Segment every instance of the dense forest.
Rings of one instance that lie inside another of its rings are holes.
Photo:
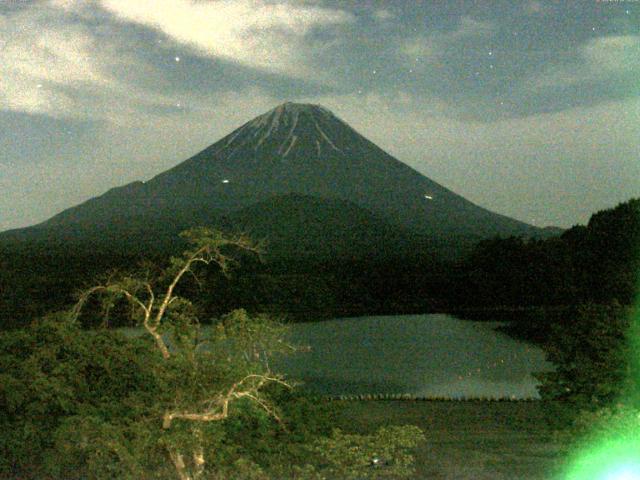
[[[640,199],[633,199],[614,208],[595,213],[586,226],[579,225],[565,231],[559,236],[546,239],[500,238],[481,241],[457,259],[437,257],[437,249],[421,238],[411,245],[399,245],[396,251],[361,257],[346,256],[266,259],[245,258],[228,282],[216,272],[210,272],[204,287],[193,284],[185,288],[205,288],[198,296],[206,318],[213,318],[234,308],[242,307],[254,312],[286,313],[291,320],[302,321],[341,316],[389,313],[455,312],[481,319],[483,310],[489,315],[531,307],[576,305],[585,303],[630,305],[633,301],[636,273],[640,267]],[[160,264],[168,257],[184,247],[183,243],[174,242],[159,249],[113,250],[92,248],[90,244],[75,246],[29,243],[0,245],[0,325],[4,329],[22,326],[49,311],[73,304],[75,291],[93,282],[99,275],[114,269],[130,269],[143,261]],[[206,288],[216,289],[217,295],[207,295]]]
[[[463,268],[466,278],[463,284],[468,288],[467,295],[458,297],[475,306],[567,305],[587,302],[602,304],[617,302],[630,305],[634,298],[636,277],[640,267],[640,199],[635,199],[619,205],[615,208],[594,214],[586,226],[576,226],[564,232],[560,237],[543,240],[526,241],[519,238],[499,239],[480,242]]]

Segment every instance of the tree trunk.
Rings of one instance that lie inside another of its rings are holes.
[[[174,465],[177,473],[180,480],[193,480],[191,476],[187,471],[182,454],[176,452],[170,451],[169,454]]]

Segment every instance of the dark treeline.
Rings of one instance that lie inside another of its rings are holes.
[[[640,199],[634,199],[608,210],[601,211],[593,215],[586,226],[576,226],[564,232],[561,236],[544,240],[524,240],[519,237],[481,241],[461,268],[464,279],[458,283],[466,288],[466,295],[457,295],[461,305],[472,307],[571,305],[584,303],[607,304],[614,302],[622,304],[632,304],[634,298],[637,276],[640,269]]]
[[[291,321],[307,321],[340,316],[392,313],[408,313],[442,311],[444,307],[445,289],[449,275],[446,264],[435,262],[430,255],[408,261],[406,257],[362,258],[311,259],[297,262],[271,261],[261,262],[253,258],[246,258],[226,276],[214,271],[208,272],[204,281],[186,280],[182,290],[196,298],[204,320],[217,317],[235,308],[245,308],[250,311],[283,314]],[[166,252],[139,253],[126,255],[75,249],[69,251],[53,248],[44,251],[34,248],[6,248],[1,252],[2,263],[0,273],[0,324],[3,329],[20,327],[47,313],[69,307],[75,300],[77,292],[94,284],[114,270],[140,271],[142,264],[166,265]]]
[[[405,313],[452,312],[476,318],[495,318],[501,312],[509,314],[533,307],[560,307],[583,304],[631,304],[634,298],[636,274],[640,269],[640,199],[636,199],[594,214],[586,226],[576,226],[555,237],[544,239],[505,238],[480,241],[461,258],[443,260],[426,244],[398,245],[398,249],[373,255],[307,256],[268,258],[262,262],[250,258],[244,259],[228,279],[213,271],[206,282],[186,284],[185,289],[198,289],[204,318],[212,318],[239,306],[255,312],[285,313],[291,320],[300,321],[351,315]],[[87,246],[54,245],[26,243],[0,245],[0,323],[4,329],[27,324],[37,316],[69,306],[74,300],[74,292],[94,283],[98,277],[113,269],[135,269],[143,261],[160,264],[166,261],[167,254],[182,249],[179,243],[165,243],[159,248],[94,249]],[[519,314],[518,318],[529,321],[527,315]]]
[[[631,304],[634,297],[636,276],[640,269],[640,198],[594,214],[587,226],[576,226],[555,237],[544,239],[505,238],[481,241],[458,259],[442,258],[426,240],[421,246],[399,245],[395,251],[373,255],[311,256],[281,257],[261,263],[247,258],[231,279],[212,278],[206,283],[217,295],[201,295],[208,301],[203,307],[213,316],[240,306],[258,311],[285,312],[295,320],[302,321],[328,317],[371,314],[451,312],[482,318],[483,311],[493,318],[501,311],[510,320],[510,312],[543,308],[547,310],[585,304]],[[518,314],[518,318],[525,321],[529,317]]]

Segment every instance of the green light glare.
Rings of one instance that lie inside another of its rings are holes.
[[[605,480],[636,480],[640,479],[640,467],[635,465],[630,467],[624,466],[612,472],[608,475],[606,475]]]
[[[640,480],[640,436],[637,428],[631,428],[626,432],[614,433],[611,438],[595,440],[592,447],[588,447],[579,453],[577,458],[572,462],[569,470],[564,480]]]

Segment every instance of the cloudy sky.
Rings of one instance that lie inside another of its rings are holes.
[[[640,195],[640,1],[475,1],[201,0],[2,0],[0,10],[0,230],[33,224],[110,188],[135,180],[146,180],[193,155],[244,122],[287,100],[322,104],[388,152],[434,180],[484,207],[538,225],[569,226],[587,221],[591,213]]]

